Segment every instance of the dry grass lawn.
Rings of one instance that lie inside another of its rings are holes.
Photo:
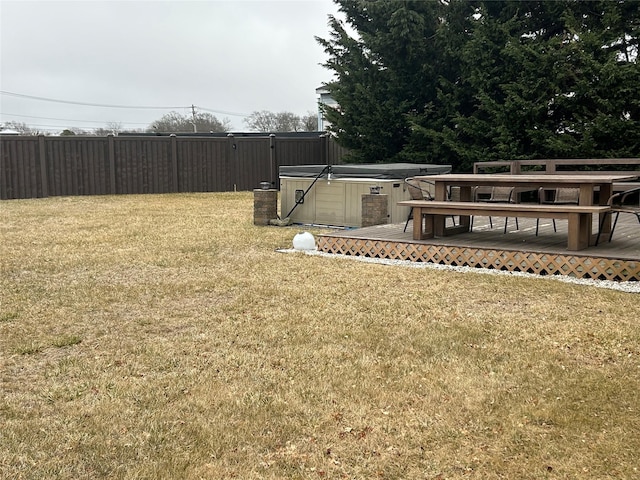
[[[547,280],[412,269],[279,252],[301,228],[254,227],[252,193],[58,198],[3,201],[0,208],[0,477],[9,479],[226,479],[273,479],[640,478],[640,450],[640,300],[639,295]]]

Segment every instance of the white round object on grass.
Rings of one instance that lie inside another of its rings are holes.
[[[296,250],[316,250],[315,238],[311,233],[307,232],[303,232],[295,235],[293,239],[293,248]]]

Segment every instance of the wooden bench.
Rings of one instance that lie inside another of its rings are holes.
[[[603,214],[611,209],[607,206],[592,206],[529,204],[487,203],[435,201],[420,200],[400,201],[397,205],[413,207],[413,240],[421,240],[434,237],[436,233],[434,229],[434,217],[438,215],[483,216],[520,217],[562,219],[568,219],[568,239],[567,246],[568,250],[582,250],[589,246],[591,239],[592,218],[593,214]],[[461,233],[469,230],[468,223],[463,225],[447,229],[443,234],[452,233]]]

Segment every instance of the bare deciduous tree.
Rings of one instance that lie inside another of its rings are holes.
[[[282,112],[254,111],[244,122],[250,129],[263,133],[280,132],[317,131],[317,116],[309,111],[307,115],[301,117],[291,112],[284,111]]]
[[[122,124],[118,122],[108,122],[105,128],[98,128],[93,131],[94,135],[99,136],[116,135],[122,131]]]
[[[69,127],[60,132],[60,136],[66,136],[85,135],[91,135],[91,133],[87,131],[77,127]]]
[[[318,114],[308,110],[307,114],[301,117],[301,121],[304,131],[308,131],[310,132],[314,131],[318,131]]]
[[[44,133],[36,129],[33,129],[23,122],[9,121],[0,126],[0,130],[12,130],[17,132],[21,135],[39,135]]]
[[[276,118],[276,114],[272,112],[262,110],[264,111],[254,111],[244,122],[250,129],[255,130],[259,132],[271,132],[276,131],[277,123]]]
[[[151,124],[149,131],[153,132],[172,133],[203,132],[225,132],[230,130],[231,126],[230,120],[226,118],[221,121],[216,117],[209,113],[201,113],[199,112],[194,115],[183,115],[173,110]]]

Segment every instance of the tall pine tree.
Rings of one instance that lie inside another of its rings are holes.
[[[330,56],[326,66],[335,73],[335,80],[327,85],[340,107],[325,112],[340,142],[352,150],[354,162],[404,161],[452,163],[456,170],[468,171],[474,161],[499,159],[639,156],[640,150],[640,71],[638,63],[638,43],[640,36],[640,5],[633,1],[463,1],[335,0],[345,17],[346,26],[333,17],[331,39],[317,39]]]
[[[357,32],[357,37],[351,36],[344,25],[335,18],[329,19],[332,30],[331,39],[317,39],[331,58],[324,65],[335,73],[336,81],[327,85],[340,108],[328,108],[325,113],[341,143],[352,151],[352,162],[381,162],[394,160],[405,147],[410,134],[410,126],[406,117],[406,113],[423,109],[425,100],[434,94],[434,87],[437,77],[434,67],[437,63],[436,45],[433,40],[438,24],[438,12],[443,6],[437,2],[411,1],[394,2],[390,1],[338,0],[341,12],[345,15],[347,24]]]

